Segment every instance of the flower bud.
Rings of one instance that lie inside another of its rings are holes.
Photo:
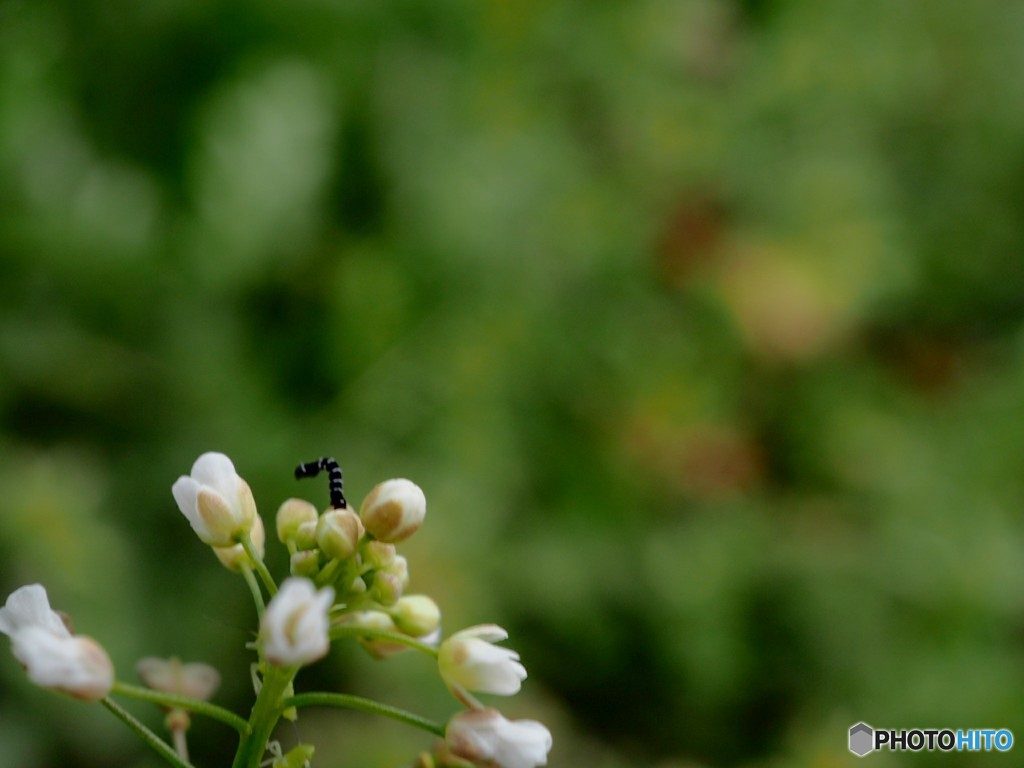
[[[253,566],[254,564],[241,543],[228,547],[213,547],[214,553],[226,568],[234,572],[240,572],[245,564]],[[259,515],[256,515],[250,536],[254,548],[261,561],[265,553],[265,530],[263,522]]]
[[[400,579],[397,575],[383,571],[379,571],[375,573],[372,585],[370,589],[370,593],[381,605],[388,606],[394,605],[402,595],[403,591],[403,586]]]
[[[406,479],[392,479],[379,484],[372,489],[360,508],[360,515],[367,531],[377,539],[384,542],[395,543],[402,541],[416,532],[424,520],[426,509],[425,497],[419,486]]]
[[[452,754],[470,761],[475,765],[491,768],[531,768],[547,764],[547,757],[552,745],[551,732],[539,722],[527,720],[509,721],[494,708],[459,712],[448,723],[445,735],[445,743]]]
[[[277,512],[276,519],[276,530],[279,541],[286,543],[295,536],[300,524],[317,521],[318,514],[316,508],[310,503],[302,499],[291,498],[282,503]]]
[[[379,569],[388,567],[394,562],[396,555],[396,550],[395,545],[375,540],[365,540],[360,549],[363,563],[373,569]]]
[[[528,676],[516,652],[493,644],[507,638],[507,632],[501,627],[492,624],[471,627],[454,634],[442,643],[438,652],[438,664],[441,677],[449,687],[500,695],[513,695],[520,690],[522,680]]]
[[[298,551],[290,558],[290,572],[292,576],[309,578],[311,579],[316,576],[320,569],[319,560],[319,552],[314,549],[310,550]]]
[[[267,606],[262,619],[260,633],[266,658],[272,663],[281,666],[310,663],[323,657],[329,649],[329,624],[328,613],[334,598],[334,590],[328,586],[318,591],[310,580],[299,578],[288,578]]]
[[[317,520],[302,522],[295,532],[293,539],[296,549],[302,551],[315,549],[317,546]]]
[[[343,509],[332,509],[324,513],[317,522],[316,537],[320,550],[328,559],[347,559],[353,556],[356,552],[364,532],[363,525],[358,515],[349,508]]]
[[[199,457],[193,465],[190,476],[182,476],[172,485],[172,493],[179,507],[200,539],[211,546],[224,547],[237,543],[240,534],[251,529],[256,518],[256,508],[251,490],[246,482],[238,476],[232,463],[228,457],[219,453],[205,453]]]
[[[396,555],[392,563],[383,569],[383,570],[396,576],[399,580],[403,588],[409,585],[410,578],[409,574],[408,561],[406,557],[401,555]]]
[[[402,633],[415,637],[421,637],[431,634],[440,626],[441,615],[440,610],[435,601],[426,595],[410,595],[401,597],[395,605],[390,614],[397,627]]]

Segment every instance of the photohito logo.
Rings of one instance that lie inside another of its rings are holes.
[[[848,750],[861,758],[876,750],[887,749],[891,751],[989,751],[1006,752],[1012,748],[1014,740],[1012,732],[1008,729],[876,729],[862,721],[850,727],[848,734]]]

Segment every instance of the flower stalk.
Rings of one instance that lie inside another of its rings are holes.
[[[239,542],[245,550],[252,562],[252,567],[260,578],[269,595],[272,597],[277,593],[277,586],[272,576],[263,561],[262,555],[258,553],[253,543],[252,538],[249,532],[245,531],[239,536]]]
[[[288,697],[283,701],[282,706],[300,708],[312,706],[321,706],[343,708],[379,715],[404,723],[443,738],[446,730],[444,725],[399,708],[370,699],[354,695],[328,692],[311,692]]]
[[[220,706],[188,697],[149,689],[117,681],[111,690],[111,694],[129,697],[156,704],[169,709],[174,708],[181,709],[216,720],[232,728],[243,735],[248,735],[252,729],[248,722],[234,713]]]
[[[284,712],[281,702],[285,692],[298,671],[298,666],[286,668],[268,665],[248,722],[250,733],[241,737],[240,744],[231,768],[259,768],[264,753],[274,728]]]
[[[175,768],[195,768],[191,763],[179,756],[177,752],[137,719],[119,705],[108,696],[101,699],[100,703],[133,731],[149,746]]]

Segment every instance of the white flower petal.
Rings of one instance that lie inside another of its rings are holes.
[[[477,625],[458,631],[452,635],[452,639],[460,639],[477,638],[490,643],[500,642],[506,640],[509,636],[507,631],[498,625],[492,624],[485,624],[481,625]]]
[[[196,534],[203,540],[209,537],[209,532],[198,511],[197,497],[201,486],[197,481],[190,477],[182,476],[172,485],[172,493],[180,510],[187,519]]]
[[[4,607],[0,609],[0,632],[12,637],[17,631],[30,627],[39,627],[55,635],[62,637],[71,637],[70,633],[59,615],[50,608],[45,588],[38,584],[32,584],[17,589],[9,596]]]
[[[204,663],[194,662],[184,664],[176,657],[165,659],[153,657],[145,657],[136,664],[136,672],[147,687],[151,689],[204,701],[209,699],[220,685],[220,676],[216,669]]]
[[[446,729],[445,741],[452,753],[477,764],[498,768],[533,768],[547,763],[547,757],[552,745],[551,732],[539,722],[527,720],[509,721],[495,709],[463,711],[453,717]]]
[[[12,652],[25,667],[30,680],[40,686],[62,691],[82,699],[93,700],[101,698],[110,692],[114,681],[113,665],[104,649],[90,638],[78,636],[59,636],[39,627],[28,627],[17,632],[12,638]]]
[[[225,454],[216,452],[207,452],[198,457],[192,466],[191,477],[203,485],[209,486],[226,498],[231,499],[238,493],[238,476],[232,461]]]

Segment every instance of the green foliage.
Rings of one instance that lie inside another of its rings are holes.
[[[425,488],[430,514],[409,558],[446,611],[446,629],[499,616],[531,672],[523,716],[540,706],[555,735],[553,765],[854,765],[844,746],[848,725],[1007,727],[1022,721],[1020,628],[1023,614],[1024,297],[1021,72],[1020,3],[658,0],[476,3],[465,0],[112,3],[7,0],[0,16],[0,587],[45,581],[56,607],[74,608],[77,627],[105,643],[125,679],[138,656],[179,654],[222,666],[225,704],[244,701],[249,674],[234,655],[252,622],[243,587],[198,544],[170,498],[170,485],[203,450],[226,451],[261,499],[321,498],[290,480],[295,463],[323,453],[338,456],[355,503],[380,479],[407,475]],[[0,665],[0,748],[5,766],[139,765],[136,744],[25,684],[12,662]],[[316,766],[331,766],[330,732],[362,747],[360,765],[396,765],[425,745],[388,725],[339,725],[336,715],[301,726],[299,739],[318,744]],[[320,666],[339,691],[394,677],[385,667],[340,654]],[[199,725],[193,749],[199,764],[224,764],[234,745],[214,728]],[[31,744],[11,723],[25,723],[41,711],[61,736]]]

